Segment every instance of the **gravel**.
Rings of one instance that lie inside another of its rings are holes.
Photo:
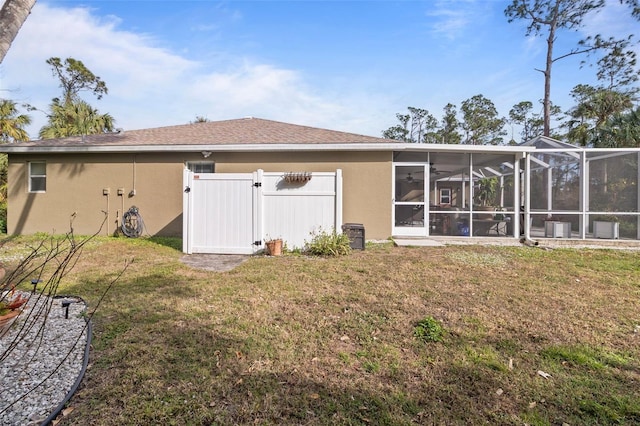
[[[86,304],[80,299],[71,297],[63,298],[50,298],[34,294],[9,331],[0,338],[0,425],[40,425],[54,412],[72,390],[84,371],[83,367],[84,355],[88,342],[88,330],[85,318]],[[71,301],[68,310],[68,318],[65,318],[66,310],[62,305],[62,300]],[[23,293],[26,297],[31,294]]]

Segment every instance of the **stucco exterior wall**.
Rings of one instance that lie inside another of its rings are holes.
[[[154,154],[134,154],[30,155],[15,155],[10,155],[8,201],[8,234],[29,234],[40,232],[61,234],[69,231],[72,215],[74,232],[78,234],[94,234],[102,226],[101,235],[111,235],[115,231],[123,212],[135,205],[139,208],[149,234],[154,235],[180,236],[182,229],[182,162],[168,155]],[[28,188],[28,161],[46,161],[46,193],[29,193]],[[118,195],[118,189],[122,190],[122,195]]]
[[[9,158],[8,221],[8,234],[29,234],[41,232],[61,234],[69,231],[72,215],[74,232],[79,235],[93,234],[99,230],[102,235],[113,235],[123,213],[134,205],[138,207],[149,235],[182,236],[183,167],[187,161],[203,161],[201,153],[174,153],[128,154],[49,154],[45,155],[11,154]],[[365,224],[366,239],[382,239],[391,236],[391,192],[392,156],[390,152],[317,152],[261,153],[215,152],[205,160],[214,161],[217,173],[246,173],[260,169],[273,172],[300,171],[325,172],[343,169],[343,221]],[[28,188],[28,161],[46,161],[46,193],[29,193]]]

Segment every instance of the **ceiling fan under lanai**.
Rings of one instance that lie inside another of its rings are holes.
[[[411,183],[419,183],[423,181],[424,179],[424,173],[420,171],[415,171],[413,172],[408,172],[406,177],[405,178],[406,182]]]
[[[433,174],[437,175],[443,173],[450,173],[450,171],[444,170],[440,170],[435,167],[433,163],[430,163],[430,173]]]

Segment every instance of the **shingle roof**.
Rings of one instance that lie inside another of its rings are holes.
[[[61,147],[86,146],[151,146],[174,145],[238,145],[261,144],[333,144],[384,143],[395,142],[386,139],[337,131],[291,124],[256,118],[245,118],[230,120],[206,122],[128,131],[122,131],[118,133],[91,135],[80,137],[73,137],[32,141],[19,144],[23,146]]]

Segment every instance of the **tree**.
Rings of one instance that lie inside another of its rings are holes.
[[[400,124],[393,126],[382,132],[383,138],[398,140],[403,142],[416,143],[438,143],[438,137],[437,133],[438,125],[438,121],[428,110],[414,107],[408,107],[409,114],[395,114]]]
[[[94,74],[79,60],[72,58],[66,58],[63,63],[58,57],[51,57],[45,62],[52,67],[53,75],[59,79],[61,87],[63,91],[63,103],[66,103],[77,100],[79,92],[89,90],[93,92],[97,99],[101,99],[103,95],[108,93],[108,89],[104,81]]]
[[[5,0],[0,12],[0,62],[1,64],[11,45],[36,2],[36,0]]]
[[[506,135],[504,128],[506,121],[504,118],[500,118],[493,102],[479,94],[462,102],[461,109],[463,116],[463,120],[462,127],[465,133],[465,144],[480,145],[485,144],[497,145],[503,143],[502,136]]]
[[[400,122],[400,124],[393,126],[382,132],[382,136],[383,138],[396,140],[404,142],[409,142],[409,131],[407,127],[411,116],[397,113],[396,117]]]
[[[634,60],[633,52],[627,49],[628,45],[628,40],[605,39],[599,35],[582,40],[576,48],[558,56],[554,56],[554,46],[560,30],[579,31],[586,16],[604,7],[606,3],[605,0],[513,0],[504,12],[510,22],[521,19],[528,22],[526,35],[545,36],[547,44],[545,66],[544,70],[536,69],[544,75],[543,126],[543,135],[550,136],[551,129],[551,91],[552,67],[555,62],[564,58],[575,55],[608,50],[617,61],[628,62]],[[632,15],[640,18],[640,12],[638,6],[638,0],[625,0],[623,1],[633,8]],[[600,68],[612,65],[610,59],[599,63]],[[620,68],[625,70],[625,65]]]
[[[0,99],[0,143],[10,143],[30,140],[27,131],[23,128],[31,124],[31,119],[28,115],[22,114],[19,112],[15,102],[5,99]]]
[[[28,115],[20,114],[15,102],[4,99],[0,99],[0,143],[10,143],[30,140],[24,127],[31,123],[31,119]],[[0,232],[6,232],[6,210],[8,166],[8,158],[7,154],[0,154]]]
[[[518,125],[522,127],[521,134],[521,142],[524,142],[538,135],[540,125],[542,121],[539,115],[532,113],[533,103],[529,101],[522,101],[512,107],[509,113],[509,122],[512,124]],[[512,139],[513,141],[513,134]]]
[[[435,133],[438,123],[434,116],[430,114],[428,110],[412,107],[408,107],[411,119],[410,120],[411,125],[409,135],[411,142],[420,143],[434,143],[435,139]]]
[[[114,121],[111,115],[107,114],[99,114],[97,110],[92,107],[87,102],[80,100],[64,104],[55,99],[50,107],[51,111],[48,124],[44,126],[40,129],[39,136],[42,139],[58,138],[72,136],[78,136],[110,132],[114,130]]]
[[[602,87],[612,90],[618,90],[628,92],[631,94],[637,93],[638,89],[632,85],[636,83],[639,78],[636,69],[636,55],[634,51],[629,49],[631,36],[626,40],[622,40],[616,46],[612,47],[608,53],[598,60],[598,67],[597,78],[602,83]]]
[[[52,67],[53,75],[57,77],[63,92],[62,99],[54,98],[51,103],[48,123],[40,129],[39,136],[43,139],[85,135],[114,131],[114,118],[108,114],[101,114],[89,104],[78,96],[80,92],[89,90],[99,99],[108,92],[105,82],[93,73],[80,61],[73,58],[68,58],[63,62],[58,57],[51,57],[46,62]]]
[[[625,113],[619,113],[610,118],[600,129],[599,134],[600,147],[607,147],[618,148],[629,147],[640,148],[640,107]]]
[[[448,103],[444,108],[444,113],[438,133],[438,140],[443,143],[450,144],[459,144],[463,138],[458,131],[460,127],[460,123],[457,117],[457,110],[455,105]]]
[[[568,128],[567,137],[570,142],[585,146],[592,146],[597,147],[601,145],[599,140],[601,128],[614,116],[629,110],[633,105],[630,94],[608,89],[599,88],[588,85],[578,85],[572,90],[571,95],[576,102],[576,106],[566,113],[571,117],[566,126]]]

